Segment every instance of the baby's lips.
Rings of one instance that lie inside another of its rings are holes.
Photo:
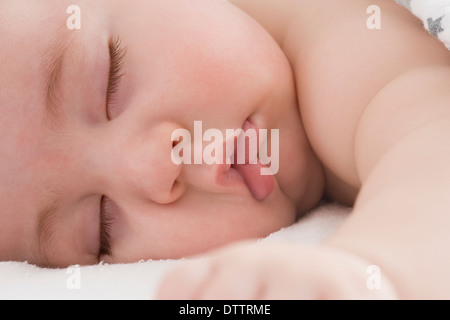
[[[261,170],[266,167],[258,160],[257,164],[237,164],[232,166],[243,176],[244,180],[255,199],[262,201],[271,194],[275,186],[274,179],[273,175],[261,175]]]

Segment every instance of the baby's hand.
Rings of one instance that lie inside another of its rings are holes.
[[[245,242],[230,246],[213,253],[209,257],[188,262],[177,267],[164,279],[158,295],[158,299],[202,299],[206,300],[227,299],[232,300],[263,299],[267,300],[278,299],[391,299],[396,297],[387,279],[382,279],[381,288],[375,289],[368,285],[368,280],[371,275],[366,272],[370,264],[364,260],[346,252],[331,248],[323,247],[306,247],[292,244],[254,243]]]

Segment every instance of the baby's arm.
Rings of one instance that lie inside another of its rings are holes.
[[[355,147],[358,169],[364,183],[351,217],[327,245],[344,248],[361,256],[378,265],[394,284],[400,298],[450,298],[450,252],[445,248],[450,241],[449,227],[450,223],[450,92],[450,68],[444,66],[414,70],[398,78],[385,87],[372,101],[367,108],[359,124]]]

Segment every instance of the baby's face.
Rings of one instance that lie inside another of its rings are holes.
[[[66,11],[75,1],[58,0],[32,1],[2,0],[0,7],[0,112],[0,259],[24,261],[49,266],[65,266],[73,264],[93,264],[101,260],[108,262],[131,262],[143,259],[177,258],[201,252],[235,240],[262,237],[292,223],[298,210],[303,210],[317,200],[319,189],[310,183],[318,177],[313,156],[306,139],[298,112],[292,74],[288,62],[277,45],[259,25],[231,5],[220,0],[130,0],[76,1],[80,11],[80,29],[67,28],[76,18]],[[194,121],[202,121],[203,131],[212,128],[221,130],[241,128],[247,120],[258,128],[279,129],[279,171],[272,179],[273,186],[263,198],[255,197],[250,188],[235,173],[231,175],[219,165],[195,164],[175,165],[171,158],[172,134],[179,127],[194,134]]]

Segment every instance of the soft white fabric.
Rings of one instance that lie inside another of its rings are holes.
[[[160,281],[169,269],[184,260],[173,261],[149,261],[131,264],[111,265],[100,265],[85,267],[74,267],[66,269],[42,269],[25,263],[9,262],[0,263],[0,299],[148,299],[152,299],[155,295]],[[321,206],[293,225],[259,241],[283,241],[309,245],[317,244],[328,237],[345,218],[351,210],[348,208],[332,204],[327,204]]]
[[[426,29],[434,36],[443,42],[446,47],[450,50],[450,0],[396,0],[396,2],[404,6],[408,9],[415,15],[422,20]]]

